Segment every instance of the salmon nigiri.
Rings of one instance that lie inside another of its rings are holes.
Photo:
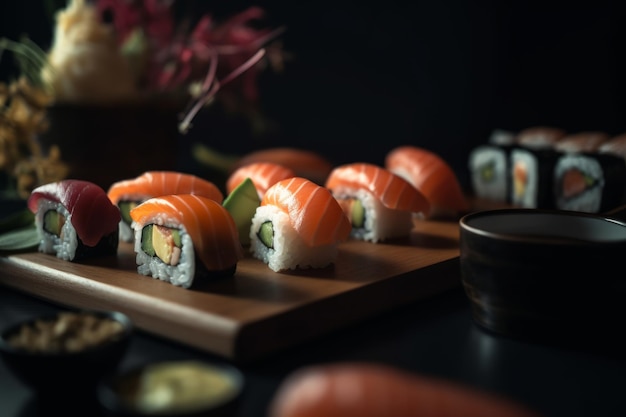
[[[351,226],[342,209],[327,189],[307,179],[300,177],[293,177],[278,182],[268,189],[254,215],[250,232],[251,251],[255,257],[264,261],[273,271],[301,268],[320,268],[332,264],[338,253],[337,244],[349,237]]]
[[[268,417],[345,417],[349,416],[368,417],[386,417],[390,416],[409,417],[539,417],[541,414],[511,399],[455,383],[415,374],[388,365],[362,362],[345,362],[325,365],[313,365],[294,371],[279,387],[269,406]]]
[[[333,166],[330,161],[318,153],[311,150],[288,147],[274,147],[253,151],[241,157],[234,165],[232,170],[235,170],[242,166],[255,162],[273,162],[289,168],[293,170],[297,176],[306,178],[320,185],[323,184]]]
[[[127,242],[132,242],[133,236],[131,226],[130,210],[142,202],[153,197],[175,194],[194,194],[203,196],[222,203],[223,195],[219,188],[212,182],[191,174],[172,171],[148,171],[135,178],[123,180],[116,182],[110,186],[107,194],[112,203],[119,207],[122,217],[120,225],[120,240]]]
[[[38,250],[44,253],[56,254],[61,259],[72,261],[98,255],[111,255],[116,254],[118,246],[118,226],[121,216],[118,208],[108,199],[104,190],[94,183],[81,180],[67,179],[61,181],[45,184],[35,188],[29,197],[27,203],[28,207],[35,215],[35,221],[41,240]]]
[[[406,179],[418,189],[429,201],[431,210],[427,217],[431,218],[438,217],[453,217],[458,216],[468,211],[470,207],[469,202],[463,192],[459,181],[454,171],[447,162],[434,152],[415,146],[406,145],[392,149],[385,158],[385,167],[396,174]]]
[[[357,162],[336,167],[330,174],[325,185],[337,200],[352,223],[352,237],[361,240],[376,242],[391,238],[408,236],[413,228],[413,214],[428,213],[430,209],[428,200],[419,190],[403,178],[382,167],[369,163]]]
[[[191,286],[195,277],[207,275],[216,276],[233,276],[238,261],[243,258],[243,249],[240,242],[237,227],[230,213],[219,203],[203,196],[188,194],[180,194],[150,198],[130,211],[135,233],[135,249],[139,274],[151,276],[187,288]]]
[[[268,188],[278,181],[296,176],[296,174],[294,170],[281,164],[272,162],[253,162],[249,164],[244,165],[235,170],[228,178],[226,184],[226,191],[229,194],[240,184],[247,178],[251,179],[261,199]]]

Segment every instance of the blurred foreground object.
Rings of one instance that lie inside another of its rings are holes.
[[[414,417],[537,417],[541,415],[521,405],[500,397],[443,381],[419,376],[383,364],[365,363],[341,363],[332,365],[319,365],[300,369],[288,377],[279,388],[270,406],[268,417],[384,417],[391,416]]]

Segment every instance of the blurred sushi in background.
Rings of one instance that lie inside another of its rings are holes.
[[[555,208],[560,209],[596,213],[609,210],[623,204],[626,187],[626,165],[622,158],[614,155],[594,153],[566,153],[559,157],[555,167],[554,174]]]
[[[511,182],[510,201],[512,205],[525,208],[554,208],[553,185],[553,172],[559,154],[555,149],[556,144],[567,135],[564,130],[553,127],[538,126],[525,129],[518,133],[516,139],[516,146],[511,150],[510,161]]]
[[[569,134],[554,144],[554,149],[559,152],[566,153],[596,152],[600,147],[604,143],[609,139],[609,135],[604,132],[589,131],[587,132],[582,132]]]
[[[414,186],[408,181],[385,168],[370,163],[356,162],[335,167],[329,176],[325,185],[339,203],[352,225],[351,238],[376,243],[389,239],[409,236],[414,225],[413,219],[416,214],[427,218],[430,214],[430,204],[425,196]]]
[[[38,250],[43,253],[54,254],[61,259],[71,261],[76,261],[95,256],[116,255],[119,239],[119,224],[121,217],[118,207],[111,202],[102,188],[94,183],[80,180],[67,179],[60,181],[43,185],[36,188],[32,191],[27,201],[28,208],[35,214],[36,226],[41,239]]]
[[[508,203],[510,200],[510,171],[509,166],[510,152],[515,143],[515,134],[509,131],[500,129],[496,129],[491,134],[486,144],[477,146],[470,151],[468,162],[469,173],[471,185],[471,190],[473,197],[499,203]]]
[[[463,191],[456,174],[448,163],[435,153],[426,149],[415,146],[406,145],[393,148],[385,157],[385,168],[410,182],[414,186],[427,198],[431,210],[423,217],[432,218],[456,218],[469,211],[470,205]]]
[[[234,275],[239,260],[243,258],[243,249],[239,239],[237,227],[230,213],[217,201],[203,196],[190,194],[180,194],[150,198],[130,211],[135,238],[134,249],[136,254],[137,270],[139,274],[159,279],[184,288],[188,288],[200,281],[207,279],[230,277]]]
[[[331,265],[338,256],[338,244],[349,238],[351,226],[340,205],[333,197],[328,189],[302,177],[293,177],[277,182],[268,189],[254,215],[250,231],[250,250],[254,257],[263,261],[272,270],[276,272],[298,269],[321,268]]]
[[[231,173],[226,182],[226,190],[228,195],[247,178],[250,178],[254,185],[260,198],[262,198],[267,189],[278,181],[296,176],[295,170],[281,164],[273,162],[266,162],[261,161],[253,162],[241,166]]]

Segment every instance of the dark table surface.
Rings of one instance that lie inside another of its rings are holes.
[[[608,346],[595,346],[593,339],[583,346],[517,340],[490,333],[477,326],[472,320],[468,300],[460,287],[427,299],[398,307],[376,317],[365,320],[307,343],[239,367],[245,375],[246,387],[238,404],[238,416],[266,417],[268,405],[283,379],[291,372],[306,365],[343,361],[363,361],[385,363],[425,376],[436,376],[482,390],[503,395],[531,407],[547,416],[626,416],[626,356]],[[225,361],[219,357],[139,331],[133,337],[129,350],[120,365],[120,371],[154,361],[176,359],[197,359],[213,361]],[[4,363],[0,362],[0,417],[24,417],[45,415],[38,408],[34,395],[9,372]],[[64,308],[0,285],[0,327],[5,326],[25,318]],[[0,212],[7,212],[11,208],[4,204]]]

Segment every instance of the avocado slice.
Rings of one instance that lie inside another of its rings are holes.
[[[65,222],[65,216],[59,213],[55,210],[49,210],[44,214],[43,221],[43,229],[49,233],[60,236],[63,226]]]
[[[226,197],[222,204],[225,209],[230,213],[234,220],[237,227],[242,245],[250,245],[250,240],[249,235],[253,217],[257,208],[260,204],[260,199],[258,193],[254,184],[250,178],[246,178]]]
[[[273,240],[274,234],[273,229],[273,225],[271,221],[267,221],[262,223],[257,235],[262,243],[269,248],[273,248]]]
[[[352,204],[351,211],[351,215],[352,225],[356,228],[360,228],[364,227],[365,219],[365,210],[361,201],[357,199],[354,199]]]
[[[135,201],[120,201],[118,205],[122,219],[125,223],[129,225],[132,223],[132,219],[130,215],[130,211],[138,205],[139,203]]]

